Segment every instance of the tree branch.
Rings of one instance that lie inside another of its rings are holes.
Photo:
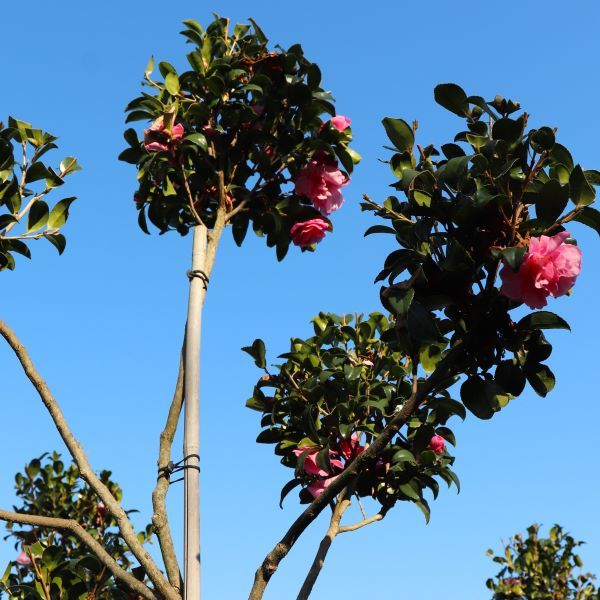
[[[184,394],[184,367],[183,358],[185,350],[185,340],[184,340],[177,381],[173,398],[168,414],[167,420],[164,428],[160,435],[158,463],[159,476],[152,494],[153,513],[152,521],[159,543],[164,563],[169,581],[176,590],[180,591],[182,586],[180,570],[168,520],[166,498],[170,484],[169,475],[167,470],[171,460],[171,449],[182,409]]]
[[[335,478],[332,482],[304,511],[291,526],[282,538],[265,558],[255,574],[254,583],[249,596],[249,600],[261,600],[270,579],[277,569],[280,562],[284,559],[300,536],[322,511],[333,499],[345,487],[361,472],[363,468],[373,462],[381,453],[418,406],[442,384],[452,377],[455,363],[462,354],[462,347],[458,344],[438,364],[436,369],[405,402],[399,412],[387,425],[370,446],[355,458],[340,475]]]
[[[146,572],[156,589],[165,600],[180,600],[180,595],[169,583],[144,547],[137,538],[135,531],[126,513],[107,487],[96,475],[90,465],[81,445],[70,430],[63,413],[48,387],[34,366],[27,351],[16,335],[4,322],[0,320],[0,332],[14,352],[21,364],[25,373],[37,391],[44,405],[50,414],[58,432],[78,467],[81,477],[94,491],[106,506],[109,513],[114,517],[123,538],[132,552]]]
[[[344,533],[358,530],[359,529],[370,524],[383,520],[385,516],[385,512],[383,511],[370,517],[366,518],[359,522],[351,525],[345,526],[340,526],[337,533]]]
[[[346,488],[340,495],[333,511],[329,527],[325,535],[320,544],[313,562],[298,595],[297,600],[307,600],[311,593],[314,585],[323,567],[325,559],[334,539],[340,531],[340,522],[344,513],[351,503],[351,496]]]
[[[110,555],[101,544],[78,523],[74,520],[48,517],[18,513],[0,510],[0,520],[9,522],[48,528],[66,530],[70,531],[87,546],[104,566],[109,569],[116,579],[122,582],[134,592],[149,600],[157,600],[153,591],[121,567]]]

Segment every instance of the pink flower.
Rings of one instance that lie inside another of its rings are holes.
[[[23,566],[27,566],[31,564],[31,559],[26,553],[23,549],[17,557],[15,561],[19,564]]]
[[[99,516],[103,518],[106,516],[107,512],[107,508],[105,504],[101,501],[96,504],[96,511]]]
[[[445,440],[442,436],[434,435],[431,439],[429,443],[429,448],[436,454],[440,455],[444,452],[445,446]]]
[[[329,486],[336,476],[332,476],[325,470],[318,466],[316,461],[317,453],[321,450],[317,447],[303,447],[292,451],[297,457],[306,451],[309,451],[304,460],[303,467],[304,472],[308,475],[317,477],[307,488],[309,492],[315,498],[325,489]],[[343,470],[344,466],[342,462],[336,458],[336,453],[330,450],[330,464],[333,469]]]
[[[328,215],[342,206],[343,198],[340,189],[350,181],[337,167],[334,163],[319,158],[315,158],[302,168],[296,180],[295,189],[296,194],[307,197],[322,214]]]
[[[564,243],[570,234],[565,231],[550,237],[544,236],[531,238],[529,248],[518,271],[516,273],[505,263],[500,274],[502,282],[501,293],[511,299],[524,302],[531,308],[539,309],[547,305],[547,296],[559,297],[567,293],[573,286],[581,270],[581,250],[574,245]]]
[[[164,124],[164,116],[159,116],[152,124],[149,128],[144,131],[144,147],[149,152],[167,151],[181,140],[184,134],[184,126],[180,123],[174,124],[171,129],[167,129]]]
[[[351,124],[351,120],[347,117],[340,115],[338,115],[330,119],[329,123],[336,129],[341,132],[348,128]]]
[[[328,222],[320,218],[317,218],[306,221],[297,223],[293,225],[290,231],[291,240],[296,245],[302,248],[307,248],[319,242],[325,237],[326,233],[331,227]]]
[[[353,433],[348,441],[341,437],[338,443],[339,452],[342,457],[348,462],[352,461],[357,456],[364,451],[364,447],[359,443],[360,439],[360,434]]]

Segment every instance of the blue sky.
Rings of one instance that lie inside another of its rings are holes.
[[[356,148],[365,157],[345,191],[346,205],[334,218],[335,230],[312,255],[293,251],[281,265],[259,239],[249,237],[241,250],[227,237],[219,252],[205,311],[202,365],[203,584],[205,597],[232,600],[247,597],[254,569],[301,509],[291,495],[282,512],[277,506],[280,488],[289,475],[266,446],[255,444],[258,416],[243,406],[259,373],[239,348],[259,336],[266,340],[271,359],[285,350],[290,335],[310,335],[309,319],[320,310],[338,312],[379,310],[378,288],[371,283],[388,250],[388,240],[361,237],[372,221],[357,208],[362,192],[382,199],[392,178],[384,164],[382,116],[419,120],[418,141],[442,144],[458,130],[460,121],[433,103],[433,87],[438,82],[457,81],[468,93],[491,97],[497,93],[519,100],[532,116],[529,124],[558,126],[558,138],[586,168],[598,168],[598,62],[597,27],[600,5],[595,1],[474,3],[393,1],[279,3],[230,1],[161,3],[154,0],[86,4],[65,0],[58,5],[35,0],[2,6],[3,92],[0,101],[0,119],[10,114],[60,136],[61,153],[76,155],[85,169],[70,179],[67,191],[78,196],[67,227],[68,249],[62,258],[43,242],[33,245],[34,261],[1,276],[0,316],[18,332],[58,399],[96,469],[110,468],[125,490],[124,505],[141,510],[135,521],[141,526],[149,520],[158,439],[174,384],[185,315],[189,238],[146,236],[137,228],[132,198],[135,170],[115,159],[122,148],[123,107],[136,94],[149,55],[183,65],[185,46],[178,32],[181,19],[194,18],[206,24],[212,10],[237,21],[253,16],[273,41],[285,46],[301,41],[308,56],[321,65],[326,89],[332,89],[340,113],[351,116]],[[427,526],[417,508],[399,506],[383,522],[337,539],[313,595],[316,600],[387,591],[400,598],[461,600],[490,598],[484,581],[496,571],[484,551],[535,521],[548,525],[557,522],[588,543],[582,552],[586,569],[600,574],[600,484],[597,467],[599,406],[595,389],[599,242],[595,233],[572,227],[584,254],[584,269],[572,297],[553,302],[552,309],[569,319],[574,331],[551,333],[555,349],[550,363],[559,379],[555,391],[544,400],[529,390],[489,423],[471,418],[455,427],[458,437],[456,469],[463,483],[461,495],[443,489]],[[13,474],[34,456],[62,446],[41,405],[6,346],[0,345],[2,436],[0,442],[0,507],[11,506]],[[294,598],[327,523],[321,518],[299,542],[272,581],[267,599]],[[171,518],[180,547],[181,483],[170,491]],[[0,541],[0,565],[15,556],[11,544]]]

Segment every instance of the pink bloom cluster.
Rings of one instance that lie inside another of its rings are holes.
[[[321,218],[316,218],[306,221],[297,223],[293,225],[290,231],[291,239],[293,243],[301,248],[306,248],[321,241],[325,236],[327,231],[331,229],[331,225],[325,220]]]
[[[552,236],[531,237],[529,248],[518,271],[514,272],[508,264],[504,265],[500,275],[502,282],[501,293],[511,299],[524,302],[531,308],[538,309],[546,306],[548,296],[558,297],[566,294],[573,286],[581,270],[581,250],[575,245],[564,243],[570,234],[565,231]]]
[[[431,439],[429,443],[429,447],[434,453],[439,455],[443,454],[445,447],[445,440],[442,436],[434,435]]]
[[[27,566],[31,564],[31,559],[28,555],[23,549],[18,556],[17,555],[16,561],[19,565],[23,566]]]
[[[329,124],[336,129],[341,132],[346,130],[350,126],[351,122],[350,118],[340,115],[338,115],[331,118],[328,122],[324,123],[321,128],[322,130],[328,124]]]
[[[149,152],[154,152],[167,151],[173,148],[182,138],[184,134],[184,128],[181,123],[175,124],[169,130],[164,123],[164,116],[160,116],[154,121],[150,127],[144,131],[144,147]]]
[[[298,195],[307,197],[320,212],[326,216],[343,206],[343,197],[340,190],[348,183],[349,179],[340,171],[335,163],[322,156],[317,156],[302,168],[296,180],[295,190]]]
[[[307,487],[310,494],[315,498],[334,481],[337,475],[331,475],[325,470],[318,466],[316,460],[317,455],[320,450],[320,447],[303,447],[292,451],[297,457],[308,451],[303,464],[303,469],[306,474],[315,478]],[[364,446],[359,443],[360,437],[358,434],[352,434],[349,440],[341,439],[338,444],[339,448],[339,453],[331,450],[329,451],[331,468],[335,471],[343,471],[346,465],[350,462],[364,450]]]

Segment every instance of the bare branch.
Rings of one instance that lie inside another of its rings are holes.
[[[32,515],[5,511],[0,509],[0,520],[9,522],[48,528],[66,530],[70,531],[87,546],[103,565],[111,571],[115,578],[121,581],[133,591],[148,600],[157,600],[153,591],[120,566],[97,540],[92,536],[75,520]]]
[[[325,535],[320,544],[314,560],[298,595],[297,600],[307,600],[311,593],[314,585],[323,567],[325,559],[333,541],[339,532],[341,519],[344,513],[351,503],[351,495],[345,489],[339,496],[331,518],[329,527]]]
[[[67,423],[63,413],[48,387],[34,366],[25,348],[16,335],[4,322],[0,320],[0,335],[5,338],[20,362],[25,373],[37,391],[78,468],[82,479],[89,484],[105,505],[109,513],[114,517],[123,538],[132,552],[146,572],[156,589],[165,600],[180,600],[180,594],[171,586],[149,554],[137,537],[134,529],[126,513],[107,487],[96,475],[90,465],[81,445],[72,432]]]
[[[245,209],[247,205],[247,201],[246,200],[242,200],[238,205],[237,207],[236,207],[228,213],[226,215],[225,221],[228,222],[237,214]]]
[[[462,347],[457,345],[439,362],[435,371],[411,395],[404,403],[398,413],[387,425],[368,448],[358,455],[304,511],[295,521],[274,548],[265,558],[255,574],[254,583],[249,596],[249,600],[261,600],[270,579],[277,569],[280,562],[284,559],[300,536],[322,511],[344,487],[348,486],[353,479],[361,472],[363,468],[371,464],[381,453],[418,406],[432,393],[439,388],[453,376],[455,363],[462,354]]]
[[[351,525],[339,527],[338,533],[344,533],[358,530],[359,529],[372,523],[380,521],[385,517],[385,513],[381,512],[370,517],[366,518],[359,522]]]
[[[166,503],[166,498],[170,484],[169,477],[166,471],[171,461],[171,448],[181,413],[184,395],[184,365],[183,361],[184,349],[182,350],[177,381],[173,398],[164,429],[160,436],[158,463],[159,476],[152,495],[153,511],[152,522],[158,539],[169,582],[177,590],[181,590],[181,575],[169,524]]]

